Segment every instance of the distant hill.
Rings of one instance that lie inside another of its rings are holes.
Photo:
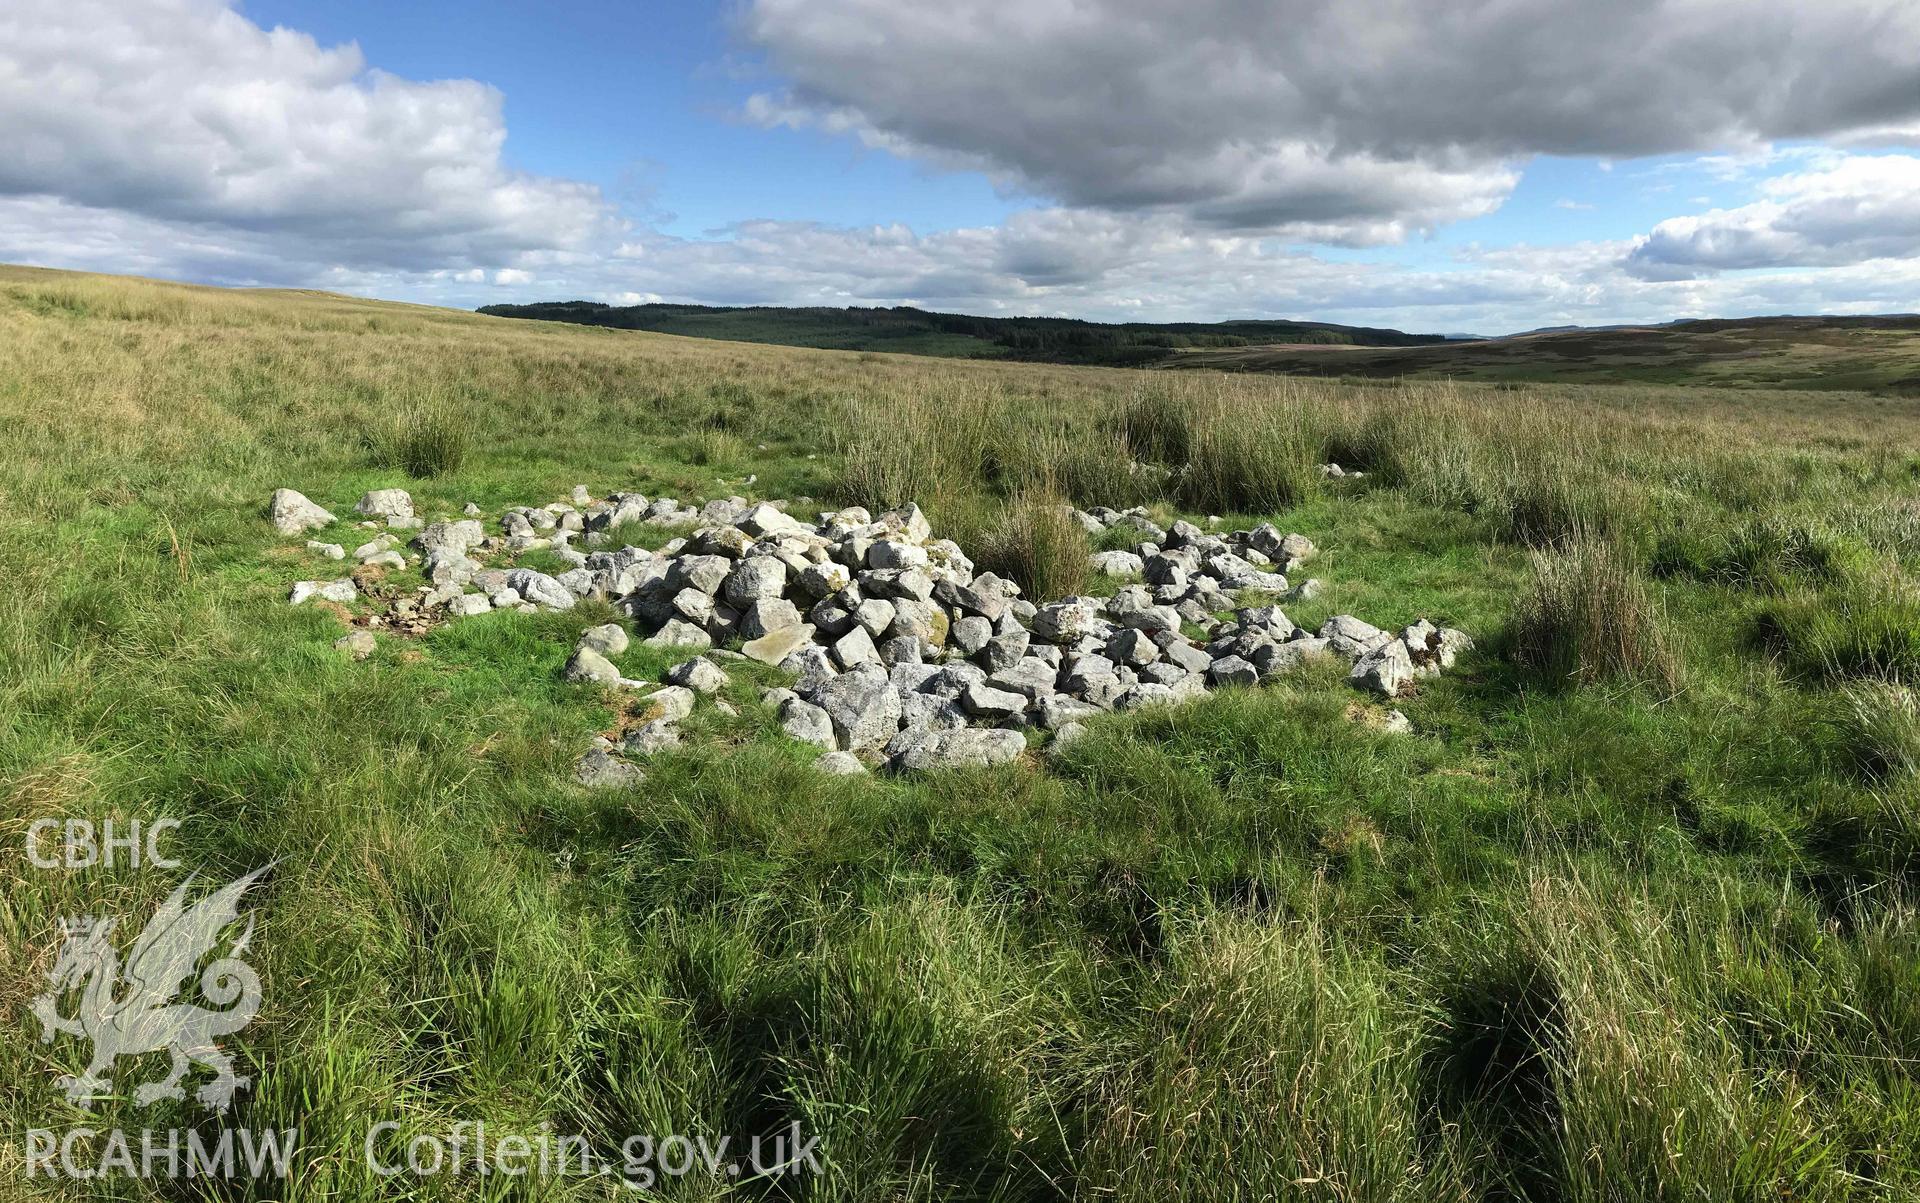
[[[1406,347],[1260,347],[1186,350],[1159,366],[1338,377],[1679,384],[1761,388],[1851,390],[1920,395],[1920,315],[1850,317],[1773,317],[1679,321],[1656,326],[1564,327],[1487,340]]]
[[[1445,336],[1408,334],[1395,330],[1280,320],[1241,320],[1212,323],[1103,323],[1047,317],[986,317],[932,312],[913,308],[835,308],[717,307],[670,304],[615,306],[585,301],[483,306],[478,312],[492,316],[554,321],[736,341],[847,350],[877,351],[963,358],[989,358],[1118,366],[1148,366],[1187,351],[1282,346],[1411,347],[1442,343]]]

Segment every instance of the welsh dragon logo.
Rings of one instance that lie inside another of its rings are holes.
[[[163,903],[129,950],[124,967],[110,939],[115,920],[86,918],[64,923],[65,941],[49,975],[49,987],[31,1006],[43,1026],[42,1043],[51,1043],[59,1033],[86,1037],[94,1043],[90,1063],[79,1076],[58,1079],[70,1102],[80,1103],[103,1096],[111,1086],[107,1076],[117,1058],[164,1051],[172,1056],[171,1070],[164,1078],[137,1086],[133,1096],[139,1106],[186,1097],[181,1081],[194,1061],[209,1067],[216,1076],[195,1093],[200,1103],[224,1112],[237,1089],[250,1085],[214,1041],[245,1027],[258,1012],[261,991],[257,974],[241,960],[253,933],[252,917],[225,956],[214,960],[198,973],[200,993],[220,1010],[176,1001],[202,959],[215,951],[224,930],[237,921],[240,898],[270,865],[224,886],[189,907],[186,898],[192,874]],[[59,1013],[59,1002],[75,989],[81,992],[78,1009],[70,1018]]]

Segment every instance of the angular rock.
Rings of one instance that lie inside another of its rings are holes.
[[[998,766],[1016,760],[1026,749],[1026,739],[1017,731],[998,729],[967,728],[958,730],[929,732],[898,753],[891,762],[897,771],[915,772],[936,769],[981,768]]]
[[[616,759],[603,749],[595,748],[583,755],[576,763],[574,774],[576,782],[590,788],[612,788],[636,784],[644,779],[645,773],[636,766]]]
[[[588,648],[604,656],[619,655],[628,649],[630,641],[627,631],[617,623],[609,623],[589,628],[582,632],[576,646]]]
[[[508,578],[508,586],[520,594],[526,601],[558,610],[569,610],[576,604],[575,595],[551,576],[534,570],[521,568],[510,571]]]
[[[283,488],[275,490],[269,502],[269,517],[278,533],[284,536],[294,536],[332,524],[336,521],[335,515],[314,503],[297,491]]]
[[[409,493],[403,489],[395,488],[367,491],[354,507],[359,514],[410,524],[414,517],[413,503]]]
[[[644,756],[679,746],[681,742],[681,734],[671,719],[656,719],[647,722],[627,733],[621,742],[621,750],[629,755]]]
[[[876,665],[841,674],[829,680],[816,691],[814,700],[831,718],[841,750],[852,751],[883,747],[898,729],[901,711],[900,701],[885,672]]]
[[[729,678],[725,671],[710,660],[703,657],[696,657],[673,667],[666,673],[666,679],[673,684],[687,687],[701,694],[711,695],[728,685]]]
[[[1397,697],[1415,678],[1414,666],[1404,643],[1399,640],[1390,640],[1357,659],[1348,678],[1357,686],[1369,689],[1387,698]]]
[[[616,666],[600,653],[588,648],[577,648],[564,667],[562,673],[564,679],[572,682],[614,685],[618,683],[620,674]]]
[[[1208,673],[1210,681],[1217,686],[1252,686],[1259,682],[1259,674],[1254,665],[1238,656],[1228,656],[1213,661]]]
[[[341,560],[345,558],[346,553],[342,545],[310,540],[306,544],[307,550],[333,560]]]
[[[981,718],[996,720],[1023,713],[1029,701],[1025,695],[995,688],[987,684],[974,684],[967,687],[961,697],[961,704],[968,713]]]
[[[863,627],[856,626],[832,645],[832,653],[835,661],[843,670],[866,664],[879,664],[881,658],[871,637]]]
[[[1392,638],[1387,633],[1351,615],[1342,614],[1329,618],[1318,631],[1319,637],[1328,640],[1329,648],[1337,654],[1350,658],[1355,658],[1373,650]]]
[[[782,598],[786,588],[787,573],[785,563],[773,556],[750,555],[740,560],[726,576],[723,587],[723,595],[731,604],[744,609],[757,600]]]
[[[332,646],[356,661],[364,660],[378,648],[376,638],[371,632],[361,629],[357,629],[333,641]]]
[[[1141,574],[1145,568],[1141,556],[1120,549],[1093,553],[1090,557],[1090,565],[1094,571],[1115,576],[1132,576]]]
[[[739,621],[739,633],[745,639],[756,640],[776,631],[800,627],[802,623],[802,616],[792,603],[780,597],[758,599],[748,606]]]
[[[813,627],[804,623],[796,626],[774,630],[744,644],[741,649],[742,653],[758,662],[771,665],[779,665],[790,656],[812,644],[815,632]]]
[[[358,596],[358,591],[352,580],[344,578],[330,582],[310,581],[294,582],[289,597],[290,604],[299,605],[313,598],[343,604],[353,602]]]
[[[712,646],[712,639],[704,629],[676,618],[666,622],[652,635],[643,641],[648,647],[687,647],[703,649]]]
[[[696,695],[693,690],[683,686],[673,685],[656,690],[640,699],[638,712],[649,720],[658,719],[674,722],[686,717],[693,712],[696,702]]]
[[[849,752],[830,751],[814,760],[814,769],[833,776],[852,776],[867,775],[868,768],[856,757]]]
[[[450,617],[473,617],[490,612],[493,608],[490,599],[483,594],[473,593],[464,593],[447,601],[446,609]]]

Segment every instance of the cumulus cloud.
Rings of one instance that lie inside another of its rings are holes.
[[[1703,272],[1766,267],[1820,267],[1920,255],[1920,156],[1848,156],[1818,170],[1786,174],[1764,181],[1759,188],[1761,199],[1749,205],[1664,220],[1634,246],[1626,262],[1634,273],[1646,278],[1686,278]]]
[[[499,92],[473,81],[413,82],[367,68],[356,46],[324,48],[304,33],[262,29],[217,0],[14,0],[0,9],[0,196],[35,202],[42,215],[71,217],[67,238],[89,239],[111,224],[161,223],[186,243],[219,241],[239,257],[264,233],[281,253],[350,268],[432,269],[513,264],[530,255],[568,250],[602,236],[613,221],[608,205],[591,185],[515,173],[501,162],[505,133]]]
[[[1024,0],[955,0],[932,6],[885,0],[750,0],[739,27],[789,86],[756,96],[748,114],[767,123],[804,124],[857,134],[876,147],[991,173],[1006,186],[1079,207],[1176,213],[1205,226],[1333,241],[1379,242],[1492,210],[1514,187],[1516,163],[1536,153],[1633,157],[1920,124],[1920,8],[1900,0],[1506,0],[1500,3],[1427,4],[1408,0]]]

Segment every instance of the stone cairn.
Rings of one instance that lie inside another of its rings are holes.
[[[418,564],[426,582],[367,624],[419,629],[418,624],[503,610],[568,609],[587,596],[608,599],[653,645],[701,652],[671,669],[664,688],[623,678],[610,659],[628,647],[628,630],[612,623],[585,631],[562,672],[571,680],[642,690],[642,724],[617,744],[603,738],[576,766],[584,785],[621,785],[644,775],[634,760],[679,743],[677,723],[728,683],[727,664],[750,660],[784,669],[793,684],[762,693],[788,735],[826,750],[816,763],[827,772],[860,773],[876,762],[896,771],[1004,764],[1027,750],[1027,730],[1046,731],[1060,748],[1085,733],[1084,721],[1100,713],[1187,702],[1218,686],[1252,686],[1285,674],[1318,657],[1339,657],[1356,686],[1388,700],[1449,666],[1472,642],[1464,633],[1422,620],[1394,634],[1343,613],[1312,631],[1296,626],[1279,605],[1312,598],[1321,582],[1288,580],[1316,551],[1310,539],[1265,525],[1214,534],[1183,520],[1161,529],[1143,509],[1073,511],[1089,534],[1119,529],[1140,539],[1132,549],[1093,553],[1092,568],[1111,576],[1140,578],[1105,597],[1073,596],[1035,604],[1014,582],[976,568],[954,541],[935,538],[917,504],[873,515],[856,506],[801,520],[776,504],[731,497],[693,508],[673,499],[618,492],[598,502],[578,486],[570,502],[505,511],[499,536],[486,533],[472,504],[465,519],[422,524],[403,490],[370,491],[355,507],[380,534],[350,554],[362,564],[397,570]],[[269,512],[281,534],[296,537],[337,519],[292,490],[279,490]],[[573,566],[555,576],[525,568],[486,567],[476,556],[512,555],[545,548]],[[290,601],[352,602],[359,592],[351,578],[295,583]],[[623,526],[640,523],[687,530],[657,550],[613,545]],[[338,643],[358,659],[373,650],[372,637],[360,629]],[[309,549],[334,560],[348,557],[340,545],[309,542]],[[1245,591],[1277,600],[1234,608]],[[410,561],[394,532],[413,531]],[[1397,710],[1387,717],[1388,730],[1407,729]]]

